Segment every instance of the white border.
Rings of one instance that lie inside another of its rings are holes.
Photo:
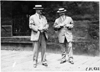
[[[0,0],[1,1],[100,1],[100,0]]]
[[[0,0],[0,1],[83,1],[84,2],[85,1],[89,2],[89,1],[95,2],[95,1],[98,1],[99,2],[99,8],[100,8],[100,2],[99,1],[100,1],[100,0]],[[1,3],[0,3],[0,23],[1,23]],[[0,46],[1,46],[1,38],[0,38]],[[15,72],[23,72],[23,71],[15,71]],[[64,71],[64,72],[72,72],[72,71]],[[28,71],[28,72],[35,72],[35,71]],[[62,71],[55,71],[55,72],[62,72]],[[99,21],[100,21],[100,15],[99,15]],[[100,25],[99,25],[99,31],[100,31]],[[42,72],[42,71],[36,71],[36,72]],[[74,71],[74,72],[80,72],[80,71]],[[0,65],[1,65],[1,60],[0,60]],[[92,71],[92,72],[97,72],[97,71]],[[99,9],[99,13],[100,13],[100,9]],[[1,32],[0,32],[0,36],[1,36]],[[1,70],[1,66],[0,66],[0,70]],[[43,71],[43,72],[47,72],[47,71]],[[1,24],[0,24],[0,27],[1,27]],[[99,36],[100,36],[100,33],[99,33]],[[100,38],[99,38],[99,41],[100,41]],[[100,42],[99,42],[99,45],[100,45]],[[0,53],[1,53],[1,50],[0,50]],[[1,55],[0,55],[0,58],[1,58]],[[83,72],[85,72],[84,70]],[[100,53],[99,56],[100,56]],[[91,71],[88,71],[91,72]],[[2,29],[0,28],[0,29]],[[1,47],[0,47],[1,48]],[[99,49],[100,49],[100,48]],[[49,72],[49,71],[48,72]],[[51,71],[50,71],[51,72]]]

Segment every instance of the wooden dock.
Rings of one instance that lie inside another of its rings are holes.
[[[41,60],[40,56],[41,56],[39,52],[39,62],[37,68],[34,68],[32,62],[33,64],[32,57],[32,51],[17,51],[13,50],[15,51],[11,50],[1,50],[1,72],[26,72],[41,71],[84,71],[89,70],[89,67],[91,72],[91,67],[93,72],[93,70],[95,71],[93,68],[95,68],[93,67],[99,68],[99,70],[96,70],[99,71],[100,71],[100,62],[100,57],[87,56],[79,55],[74,55],[74,61],[75,63],[73,65],[67,62],[63,64],[60,64],[60,60],[61,56],[60,54],[55,52],[56,53],[53,53],[47,52],[47,59],[48,67],[45,67],[41,65],[40,58]]]

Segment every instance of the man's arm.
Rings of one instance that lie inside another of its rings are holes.
[[[38,27],[36,26],[32,17],[30,17],[29,20],[29,28],[37,32],[38,31]]]
[[[44,17],[45,21],[44,19],[45,23],[44,21],[45,25],[43,27],[44,30],[47,30],[49,27],[49,25],[47,21],[46,17]]]
[[[60,26],[57,21],[57,19],[56,19],[53,26],[55,28],[60,28]]]
[[[71,17],[70,17],[69,21],[71,22],[69,24],[65,24],[65,27],[72,28],[73,28],[74,24],[74,23]]]
[[[49,24],[45,24],[44,28],[42,29],[47,30],[49,28]]]
[[[57,30],[58,32],[61,28],[61,27],[58,23],[56,19],[55,22],[53,26],[56,33],[57,33]]]

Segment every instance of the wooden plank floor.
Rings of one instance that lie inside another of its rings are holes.
[[[1,71],[4,72],[25,72],[40,71],[85,71],[87,67],[100,67],[100,57],[84,56],[81,55],[77,56],[79,55],[74,55],[74,60],[75,64],[73,65],[67,62],[63,64],[60,64],[60,61],[61,55],[57,53],[47,53],[48,67],[45,67],[41,65],[40,58],[41,60],[40,56],[41,56],[39,52],[39,62],[37,68],[33,68],[32,59],[32,51],[17,51],[5,50],[1,50]]]

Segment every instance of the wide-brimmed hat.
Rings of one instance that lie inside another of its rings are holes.
[[[58,13],[66,12],[67,10],[64,8],[59,8],[57,12]]]
[[[34,5],[36,6],[32,9],[38,9],[40,10],[45,9],[41,6],[43,5]]]

